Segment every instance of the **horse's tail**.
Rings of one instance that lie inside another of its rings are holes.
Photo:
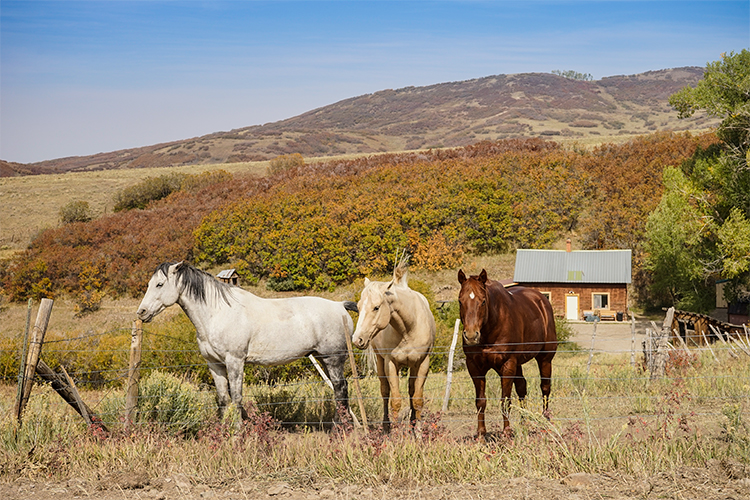
[[[344,307],[346,310],[358,313],[358,308],[356,303],[351,301],[344,301],[343,303]]]

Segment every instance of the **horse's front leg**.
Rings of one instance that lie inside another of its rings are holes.
[[[227,373],[226,367],[222,364],[217,362],[208,361],[208,365],[209,371],[214,381],[216,392],[216,398],[218,414],[219,419],[223,418],[225,410],[230,401],[228,386]]]
[[[385,376],[390,394],[390,408],[393,418],[398,421],[400,412],[402,407],[402,403],[399,386],[399,365],[391,358],[389,357],[384,360],[384,366]],[[386,407],[385,411],[388,411]]]
[[[237,406],[243,420],[247,420],[248,416],[243,406],[242,402],[243,396],[242,397],[244,373],[244,358],[239,358],[227,355],[225,362],[227,374],[227,378],[229,386],[229,392],[232,402]]]
[[[468,371],[470,375],[475,388],[475,403],[477,411],[477,437],[483,440],[486,434],[485,413],[487,404],[485,391],[486,381],[486,369],[481,368],[475,364],[472,358],[467,357],[466,363]]]
[[[390,386],[387,379],[385,369],[385,360],[380,354],[376,354],[377,372],[380,385],[380,390],[383,403],[383,430],[385,433],[389,433],[391,428],[390,424],[389,413]]]
[[[501,377],[502,397],[503,431],[504,434],[511,435],[509,416],[510,412],[510,400],[513,386],[517,370],[517,362],[515,358],[511,357],[505,361],[499,371]]]
[[[417,365],[412,365],[410,369],[409,385],[409,389],[411,412],[410,420],[412,425],[421,420],[424,403],[424,387],[429,369],[430,360],[428,355]]]
[[[316,355],[316,358],[324,365],[333,386],[335,405],[334,422],[338,422],[343,418],[345,422],[349,417],[348,385],[344,372],[345,356],[338,356],[332,355],[324,356]]]

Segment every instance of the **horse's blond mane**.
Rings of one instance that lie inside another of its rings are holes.
[[[394,268],[393,275],[393,284],[398,285],[407,286],[408,263],[409,264],[410,255],[404,250],[402,253],[399,261]]]

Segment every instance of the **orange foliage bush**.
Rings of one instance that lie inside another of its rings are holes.
[[[505,251],[518,246],[541,246],[549,244],[557,235],[575,222],[586,182],[572,166],[574,155],[550,143],[534,140],[500,143],[481,143],[470,148],[409,155],[388,156],[383,163],[361,170],[356,162],[313,166],[314,174],[297,175],[275,185],[261,195],[243,199],[208,216],[196,231],[196,261],[215,264],[238,260],[253,275],[284,284],[285,289],[327,288],[363,275],[387,271],[399,249],[406,248],[413,256],[413,265],[429,269],[456,267],[466,249],[478,251]]]
[[[199,187],[219,179],[196,179],[195,186],[175,192],[145,209],[120,212],[86,223],[75,223],[42,232],[25,252],[0,271],[5,293],[14,301],[61,292],[80,294],[85,290],[137,296],[143,292],[153,271],[161,262],[187,259],[212,264],[232,263],[243,275],[266,279],[279,289],[325,289],[363,275],[388,272],[398,250],[408,249],[415,267],[429,269],[456,267],[465,252],[505,252],[516,248],[547,247],[567,231],[576,230],[587,249],[634,248],[636,274],[646,218],[660,200],[663,167],[682,164],[696,149],[717,141],[713,135],[655,134],[618,145],[605,145],[592,151],[569,151],[540,139],[517,139],[480,143],[462,148],[403,154],[386,154],[346,161],[335,161],[283,169],[267,178],[237,178]],[[101,270],[96,281],[82,279],[89,265]]]

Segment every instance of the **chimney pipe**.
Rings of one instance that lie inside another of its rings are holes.
[[[572,251],[571,244],[571,240],[569,237],[566,241],[566,252],[570,252]]]

